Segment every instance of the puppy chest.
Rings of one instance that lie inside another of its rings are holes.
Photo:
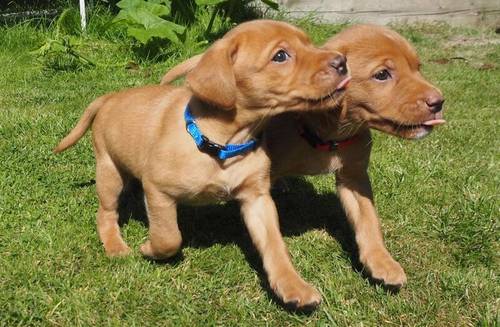
[[[233,186],[226,183],[221,183],[219,184],[208,184],[203,193],[206,196],[216,201],[227,201],[233,198]]]
[[[205,205],[215,203],[228,201],[234,198],[233,189],[230,185],[223,183],[222,184],[216,183],[208,183],[203,187],[195,192],[191,192],[185,197],[183,202],[193,205]]]
[[[228,170],[230,171],[221,171],[217,174],[211,176],[207,176],[207,180],[203,183],[198,184],[197,191],[189,195],[189,202],[197,204],[200,203],[204,204],[231,200],[237,197],[240,191],[244,191],[249,188],[260,188],[260,183],[256,182],[260,179],[261,172],[247,172],[243,173],[238,170],[234,171]]]

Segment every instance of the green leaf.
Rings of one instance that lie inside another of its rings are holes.
[[[160,17],[170,14],[170,0],[152,0],[148,1],[140,0],[122,0],[117,5],[122,9],[112,22],[124,24],[128,26],[127,31],[128,35],[136,39],[141,43],[145,44],[155,37],[167,39],[175,43],[179,43],[178,34],[184,33],[185,27],[176,24]]]
[[[122,22],[123,23],[127,22],[129,23],[133,23],[133,21],[129,14],[129,11],[125,10],[121,10],[117,15],[112,21],[114,23],[118,23]]]
[[[117,6],[122,9],[120,13],[124,11],[124,10],[129,13],[134,12],[139,9],[147,11],[154,15],[159,16],[166,16],[170,14],[171,10],[170,1],[155,1],[133,0],[123,0],[119,2],[118,1]]]
[[[275,10],[279,10],[279,4],[277,2],[270,0],[261,0],[261,2],[262,2],[268,6],[269,7]]]
[[[143,8],[138,8],[137,10],[133,11],[129,11],[128,14],[131,19],[134,23],[139,24],[143,26],[147,29],[156,24],[160,23],[165,20],[151,13],[145,9]]]
[[[170,21],[164,20],[163,25],[168,26],[176,33],[178,34],[182,34],[185,32],[186,28],[186,27],[177,24]]]
[[[167,16],[170,14],[171,10],[170,4],[168,4],[168,6],[160,4],[150,3],[151,2],[146,2],[143,6],[145,7],[143,8],[158,16]]]
[[[62,53],[66,52],[66,48],[60,41],[51,39],[48,39],[45,44],[44,44],[39,48],[36,50],[29,52],[32,54],[40,56],[43,56],[49,53]]]
[[[163,21],[153,25],[146,28],[129,27],[127,31],[129,35],[135,38],[144,45],[154,37],[167,39],[174,43],[178,43],[180,42],[177,35],[181,34],[185,31],[185,27],[176,24],[169,21],[163,20]]]
[[[129,27],[127,30],[127,34],[132,37],[133,37],[143,44],[145,44],[155,35],[153,35],[147,30],[143,28],[141,28]]]
[[[115,4],[120,8],[123,9],[128,9],[136,7],[141,3],[145,1],[142,0],[122,0]]]
[[[206,5],[213,6],[218,4],[221,3],[228,1],[229,0],[195,0],[195,3],[199,6]]]

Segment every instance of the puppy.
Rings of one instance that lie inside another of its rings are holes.
[[[261,256],[271,287],[283,302],[299,308],[317,306],[321,299],[320,294],[300,277],[293,267],[279,229],[277,212],[270,194],[270,163],[265,146],[258,146],[261,131],[271,116],[286,111],[322,110],[336,106],[342,97],[344,87],[348,80],[345,57],[337,52],[315,48],[304,32],[286,23],[264,20],[242,23],[212,45],[200,59],[198,64],[187,76],[188,87],[148,86],[106,95],[97,99],[89,106],[76,126],[53,151],[60,152],[76,143],[91,125],[96,164],[96,187],[99,199],[97,230],[108,256],[126,255],[130,250],[120,235],[117,210],[118,196],[128,181],[136,178],[142,183],[149,220],[149,239],[139,248],[146,257],[160,259],[171,257],[180,250],[182,238],[177,224],[176,207],[177,202],[202,203],[233,199],[240,201],[242,215],[251,237]]]
[[[352,77],[345,99],[345,106],[337,110],[300,114],[285,114],[274,118],[265,131],[272,162],[272,179],[293,175],[311,175],[335,173],[337,192],[353,230],[359,251],[359,259],[371,277],[392,288],[400,288],[407,280],[404,271],[398,262],[391,257],[384,244],[367,171],[371,149],[371,128],[403,138],[418,139],[428,135],[435,126],[445,123],[442,113],[444,99],[440,91],[425,79],[420,72],[420,61],[414,49],[403,37],[388,28],[372,25],[355,25],[339,33],[324,45],[325,49],[336,50],[346,55]],[[196,67],[199,57],[193,57],[173,69],[163,77],[162,83],[167,83]]]

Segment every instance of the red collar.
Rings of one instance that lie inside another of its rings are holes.
[[[355,135],[346,139],[340,141],[330,140],[324,141],[315,133],[309,129],[302,123],[299,127],[299,134],[304,138],[307,143],[317,150],[324,152],[329,152],[344,148],[357,141],[359,135]]]

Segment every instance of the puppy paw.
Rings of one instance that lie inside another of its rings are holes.
[[[385,286],[398,289],[405,285],[407,281],[406,275],[401,265],[388,254],[375,253],[366,257],[364,265],[370,273],[372,278],[376,280],[381,281]]]
[[[165,246],[163,247],[159,250],[155,248],[154,249],[150,240],[148,240],[140,246],[140,251],[144,256],[154,260],[162,260],[167,259],[173,256],[179,252],[180,246],[174,245],[176,246]]]
[[[287,306],[296,310],[312,310],[318,307],[321,302],[321,295],[314,287],[307,283],[299,277],[293,278],[281,278],[271,285],[276,294],[283,302]]]
[[[154,254],[152,248],[151,243],[148,239],[146,242],[141,245],[140,246],[140,252],[141,252],[143,256],[153,259],[162,259],[160,258],[159,258]]]
[[[120,243],[116,242],[118,243],[107,244],[103,247],[105,247],[105,252],[108,257],[121,257],[129,255],[131,252],[131,250],[125,243],[121,242]]]

